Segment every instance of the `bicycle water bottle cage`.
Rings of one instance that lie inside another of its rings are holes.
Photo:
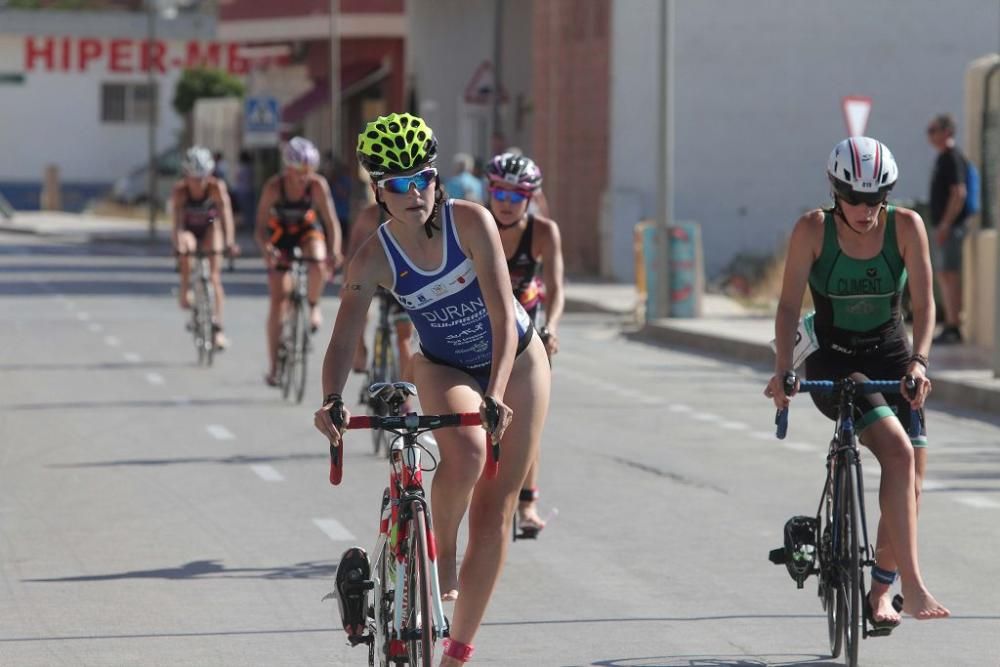
[[[391,410],[391,414],[396,414],[398,410],[407,400],[411,396],[417,396],[417,389],[413,384],[406,382],[385,383],[381,382],[372,384],[369,388],[369,395],[374,400],[382,401],[388,405]]]
[[[815,517],[801,516],[795,516],[787,521],[784,528],[784,547],[769,552],[769,559],[776,564],[784,564],[790,575],[796,583],[798,588],[803,588],[804,582],[816,569],[818,522]]]

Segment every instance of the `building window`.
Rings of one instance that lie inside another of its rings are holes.
[[[145,123],[150,121],[152,114],[155,114],[158,86],[145,83],[103,83],[102,90],[101,120],[105,123]]]

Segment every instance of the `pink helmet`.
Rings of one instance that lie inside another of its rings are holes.
[[[534,161],[523,155],[508,152],[497,155],[491,159],[486,168],[486,173],[490,182],[503,182],[530,191],[534,191],[540,188],[542,183],[542,175],[541,171]]]

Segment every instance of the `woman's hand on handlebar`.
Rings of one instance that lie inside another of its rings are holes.
[[[491,438],[494,443],[499,443],[501,440],[505,431],[511,422],[513,417],[513,411],[500,400],[493,397],[486,397],[481,404],[479,410],[484,429],[490,434]],[[497,422],[494,429],[490,432],[490,404],[496,407]]]
[[[924,368],[920,363],[912,362],[910,366],[908,373],[901,381],[901,393],[909,402],[912,409],[917,410],[922,409],[926,399],[932,388],[932,382],[926,377]],[[909,390],[908,383],[912,380],[914,387],[914,392]]]
[[[328,440],[333,446],[340,446],[345,425],[349,423],[350,414],[339,397],[333,400],[328,400],[314,415],[314,425]],[[333,413],[340,412],[335,422]],[[338,429],[337,423],[341,424]]]

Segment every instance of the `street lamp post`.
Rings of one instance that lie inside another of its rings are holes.
[[[671,301],[669,255],[670,247],[669,226],[672,221],[672,183],[673,173],[672,154],[673,132],[673,60],[672,56],[673,42],[672,20],[673,0],[661,0],[659,53],[660,69],[659,93],[657,182],[658,186],[657,209],[657,243],[656,298],[654,305],[657,311],[649,319],[671,316]]]
[[[340,52],[339,17],[339,0],[329,0],[330,24],[330,72],[329,76],[331,117],[331,151],[334,156],[339,156],[342,129],[341,108]]]
[[[156,183],[157,177],[156,160],[157,96],[155,92],[156,81],[151,56],[154,47],[157,9],[156,0],[147,0],[147,38],[146,53],[148,110],[148,218],[149,236],[151,241],[155,239],[156,229]]]

